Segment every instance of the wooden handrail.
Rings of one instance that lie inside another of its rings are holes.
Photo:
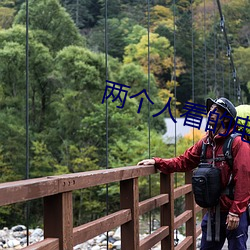
[[[73,229],[74,241],[74,245],[76,245],[86,241],[95,237],[95,236],[111,230],[132,220],[131,213],[130,209],[124,209],[119,211],[103,217],[94,221],[85,224],[77,227]]]
[[[100,185],[114,182],[118,182],[124,180],[136,178],[140,176],[147,176],[156,173],[155,167],[151,166],[134,166],[130,167],[124,167],[112,169],[83,172],[71,174],[67,174],[56,176],[51,176],[40,178],[36,178],[27,180],[23,180],[5,183],[0,183],[0,206],[21,202],[53,195],[56,194]]]
[[[196,249],[196,238],[201,232],[200,226],[196,226],[196,214],[202,210],[195,204],[192,192],[191,181],[191,173],[187,173],[185,178],[186,184],[178,188],[174,189],[174,183],[173,174],[167,175],[160,173],[160,194],[143,201],[139,202],[139,187],[138,178],[142,176],[147,176],[157,173],[155,166],[130,166],[120,168],[100,170],[70,174],[31,179],[5,183],[0,184],[0,206],[22,202],[40,198],[44,198],[44,240],[22,249],[53,250],[72,250],[74,246],[90,239],[100,234],[121,226],[121,239],[122,249],[139,250],[146,250],[152,247],[161,240],[161,250],[178,249]],[[111,183],[113,182],[120,182],[120,210],[98,219],[73,228],[73,212],[72,191]],[[139,216],[150,211],[160,206],[161,220],[161,226],[154,232],[141,240],[139,238]],[[186,211],[174,219],[174,200],[181,196],[185,196],[185,203]],[[186,238],[176,247],[174,247],[174,230],[184,224],[186,224]]]

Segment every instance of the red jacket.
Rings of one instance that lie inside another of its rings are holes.
[[[233,165],[233,178],[235,186],[234,187],[234,200],[230,200],[227,196],[223,194],[220,199],[221,211],[226,212],[230,211],[231,212],[240,215],[245,211],[250,200],[250,144],[242,141],[240,136],[237,136],[234,140],[232,145]],[[226,137],[224,136],[217,135],[212,139],[207,133],[206,137],[199,141],[194,145],[185,151],[185,153],[176,158],[166,159],[158,158],[154,158],[155,162],[155,166],[162,172],[166,174],[176,172],[184,172],[189,171],[197,167],[200,162],[200,157],[202,149],[202,145],[203,141],[210,144],[207,147],[206,155],[206,159],[213,159],[213,146],[214,144],[215,157],[224,157],[223,152],[223,147]],[[226,161],[219,161],[215,162],[215,166],[221,169],[221,183],[223,190],[227,185],[230,178],[231,171]]]

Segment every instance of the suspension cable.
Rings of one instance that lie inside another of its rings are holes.
[[[174,52],[173,59],[174,67],[173,72],[174,90],[175,100],[174,98],[175,114],[175,120],[177,115],[176,108],[176,100],[177,96],[176,79],[176,2],[177,1],[173,0],[173,17],[174,29],[173,36],[174,36],[173,40]],[[177,153],[177,139],[176,122],[175,124],[175,157]]]
[[[148,11],[147,18],[147,22],[148,40],[148,82],[148,93],[150,97],[150,0],[148,0],[147,3],[147,13]],[[150,132],[151,128],[150,111],[150,102],[148,102],[148,158],[151,158],[151,146],[150,148],[151,143]],[[151,233],[152,221],[152,213],[150,210],[149,215],[149,233]],[[149,197],[151,197],[151,175],[148,176],[149,193]]]
[[[232,50],[231,51],[231,46],[228,39],[227,33],[224,16],[223,16],[220,0],[217,0],[217,4],[220,16],[220,23],[221,31],[223,32],[227,47],[227,57],[229,58],[230,62],[230,66],[232,70],[232,76],[234,84],[234,92],[235,94],[235,90],[237,91],[236,92],[239,105],[240,104],[242,103],[241,88],[239,80],[237,82],[237,74],[233,59]],[[237,90],[236,87],[236,83],[237,85]]]
[[[206,0],[204,0],[204,87],[205,91],[204,92],[206,98],[207,96],[207,53],[206,49],[207,51],[206,38]]]
[[[213,10],[214,14],[213,12],[214,18],[214,90],[217,96],[217,60],[216,62],[217,58],[217,36],[216,27],[215,22],[216,24],[215,6],[216,5],[215,0],[213,2],[214,12]]]
[[[218,53],[220,57],[219,61],[221,61],[220,66],[221,64],[220,70],[221,70],[222,86],[222,96],[225,96],[225,75],[223,74],[225,74],[224,70],[225,72],[224,61],[222,57],[221,59],[221,54],[224,49],[224,40],[218,39],[218,43],[219,53]],[[221,28],[221,24],[220,22],[220,26]]]
[[[26,57],[26,174],[25,179],[29,179],[29,0],[26,0],[26,45],[25,49]],[[29,245],[29,217],[30,203],[28,202],[26,202],[25,210],[26,216],[26,226],[27,234],[26,232],[27,245]]]
[[[108,16],[108,0],[105,0],[105,24],[104,22],[105,28],[105,51],[105,72],[106,84],[108,84],[107,81],[109,76],[108,71],[108,22],[107,24]],[[109,134],[108,133],[108,126],[109,128],[108,119],[108,103],[106,100],[106,168],[107,170],[109,166],[108,157],[108,145],[109,147],[108,138]],[[106,215],[108,215],[109,209],[109,187],[107,183],[106,185]],[[107,234],[107,244],[106,246],[108,250],[108,231]]]
[[[194,83],[194,29],[193,25],[194,27],[193,19],[194,21],[193,5],[193,0],[191,0],[191,32],[192,48],[192,63],[191,61],[192,67],[191,73],[192,87],[192,100],[195,104],[195,94],[194,90],[195,92]],[[194,127],[193,128],[193,145],[195,141]]]
[[[175,100],[174,98],[175,114],[175,120],[177,116],[177,110],[176,112],[177,107],[176,103],[177,95],[176,76],[176,2],[177,1],[173,0],[173,20],[174,28],[173,37],[174,35],[173,42],[174,51],[173,60],[174,65],[173,74],[174,88],[174,92]],[[175,122],[175,143],[174,152],[176,158],[177,152],[177,127]],[[175,237],[176,243],[177,246],[178,242],[179,242],[177,228],[175,232],[176,234],[176,239]],[[177,173],[175,173],[175,187],[177,187]]]

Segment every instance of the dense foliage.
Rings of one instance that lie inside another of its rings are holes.
[[[29,100],[29,123],[30,157],[29,178],[100,169],[134,165],[141,159],[153,156],[170,157],[182,152],[194,142],[190,137],[184,138],[178,144],[176,153],[174,145],[167,145],[162,142],[162,135],[165,131],[164,117],[170,117],[167,111],[156,117],[151,117],[163,109],[171,96],[171,112],[177,117],[181,112],[186,100],[202,104],[207,96],[224,96],[236,101],[236,84],[232,80],[230,65],[225,55],[226,49],[224,37],[220,30],[218,10],[213,0],[207,1],[207,9],[203,9],[203,1],[199,0],[193,1],[181,0],[174,6],[172,1],[150,1],[150,6],[141,0],[60,0],[29,0]],[[24,179],[26,175],[26,83],[26,8],[24,0],[3,0],[0,4],[0,182]],[[235,63],[241,83],[244,102],[250,101],[250,88],[248,62],[250,35],[249,19],[250,3],[246,0],[234,1],[222,1],[230,42],[233,48]],[[106,209],[106,187],[98,187],[88,190],[81,190],[74,193],[75,213],[75,225],[99,217]],[[102,103],[106,84],[106,79],[129,86],[125,104],[121,110],[119,98],[113,103],[111,97]],[[24,218],[24,204],[0,208],[0,227],[20,223]],[[119,208],[118,185],[115,183],[109,186],[110,212]],[[31,212],[30,224],[41,223],[41,201],[33,201],[30,208]],[[140,113],[137,113],[142,96],[130,98],[144,89],[149,93],[152,104],[144,97]],[[141,178],[141,199],[146,199],[148,192],[148,179]],[[159,181],[155,176],[152,181],[152,194],[158,193]]]

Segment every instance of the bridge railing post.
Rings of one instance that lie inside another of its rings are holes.
[[[61,193],[55,195],[44,197],[44,238],[59,238],[59,242],[60,250],[73,250],[73,215],[72,196],[72,192],[65,192]]]
[[[120,203],[121,209],[130,209],[131,211],[132,220],[122,225],[121,226],[121,249],[138,250],[139,250],[139,195],[138,178],[132,178],[134,179],[124,180],[120,182]]]
[[[189,248],[187,249],[190,250],[196,250],[196,204],[194,199],[193,192],[191,192],[185,195],[185,210],[191,210],[192,212],[192,216],[186,223],[186,236],[192,236],[193,238],[193,242]],[[186,172],[185,175],[185,183],[187,184],[191,184],[192,172]]]
[[[161,241],[161,249],[164,250],[173,250],[174,248],[174,181],[173,174],[170,174],[166,175],[162,173],[160,173],[160,193],[163,194],[169,194],[169,202],[161,207],[160,213],[161,221],[161,226],[168,226],[169,228],[169,234],[166,238]]]

